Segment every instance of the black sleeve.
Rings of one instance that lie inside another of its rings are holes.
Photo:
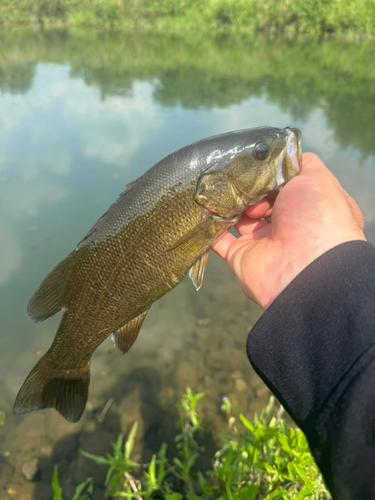
[[[375,500],[375,248],[367,242],[353,241],[338,246],[327,252],[312,263],[295,278],[266,311],[248,335],[247,353],[254,368],[307,436],[311,450],[335,500]]]

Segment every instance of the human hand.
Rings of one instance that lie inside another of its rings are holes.
[[[235,227],[239,234],[238,239],[227,231],[211,248],[226,261],[245,293],[265,310],[275,299],[298,274],[314,260],[330,249],[344,242],[355,240],[366,240],[363,230],[364,226],[363,216],[356,203],[341,187],[338,181],[317,156],[311,153],[304,153],[301,173],[286,184],[277,196],[270,196],[247,208]]]

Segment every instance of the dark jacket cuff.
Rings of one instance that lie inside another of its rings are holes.
[[[317,423],[323,411],[332,399],[338,397],[335,391],[343,392],[352,375],[360,369],[370,348],[374,345],[375,337],[375,247],[363,241],[353,241],[335,247],[317,259],[298,275],[271,305],[249,333],[247,344],[247,353],[254,368],[271,389],[295,421],[310,437],[317,432]]]

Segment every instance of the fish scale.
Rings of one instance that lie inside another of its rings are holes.
[[[209,248],[225,231],[232,227],[247,206],[258,201],[297,174],[296,165],[300,163],[300,132],[292,127],[284,129],[261,127],[221,135],[199,141],[167,156],[135,181],[131,183],[70,254],[46,277],[30,301],[27,312],[37,321],[41,321],[62,310],[63,317],[51,347],[35,366],[19,391],[14,408],[16,414],[54,406],[68,421],[78,421],[84,410],[88,394],[90,359],[97,347],[113,332],[116,344],[123,352],[127,352],[136,339],[148,310],[153,303],[181,282],[188,270],[197,289],[201,286]]]

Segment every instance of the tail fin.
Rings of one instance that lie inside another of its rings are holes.
[[[76,422],[81,418],[85,408],[88,396],[88,391],[90,375],[90,362],[82,369],[65,370],[56,368],[52,362],[44,355],[35,366],[26,379],[19,392],[16,399],[13,410],[14,414],[18,415],[37,410],[54,407],[67,421]]]

